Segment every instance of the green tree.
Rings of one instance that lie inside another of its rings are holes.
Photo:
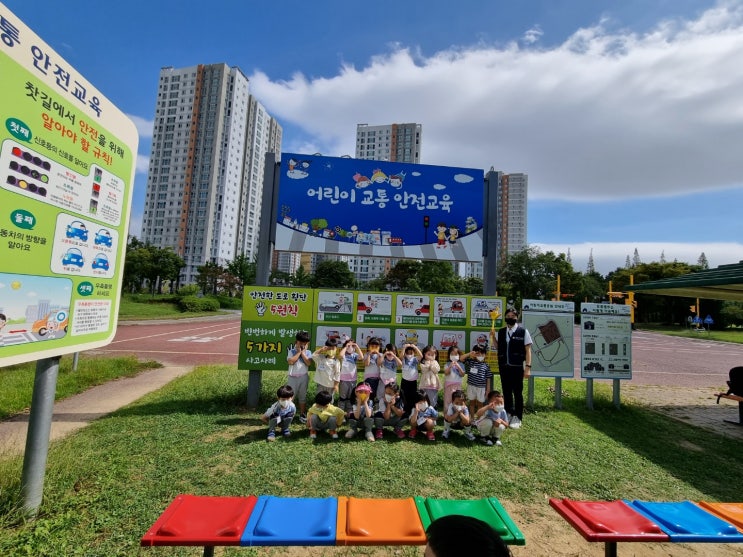
[[[295,286],[302,287],[308,287],[312,285],[313,278],[312,274],[307,272],[304,267],[300,265],[292,276],[291,279],[291,284]]]
[[[422,268],[422,262],[415,260],[400,260],[390,270],[385,277],[386,284],[390,290],[421,291],[418,276]]]
[[[328,287],[339,288],[353,288],[355,285],[355,279],[346,262],[340,261],[323,261],[317,267],[313,278],[312,285],[315,288],[324,288]]]
[[[243,286],[255,284],[256,278],[256,261],[250,261],[245,254],[241,253],[236,255],[234,259],[226,264],[226,269],[229,273],[238,278]]]
[[[217,294],[221,276],[224,272],[224,269],[218,264],[212,262],[208,262],[203,265],[197,267],[197,272],[196,283],[204,294]]]
[[[450,262],[442,261],[423,261],[416,275],[416,279],[421,291],[441,294],[458,292],[460,288],[459,279],[455,274],[453,267]]]
[[[162,293],[162,285],[164,281],[169,281],[171,294],[179,283],[180,273],[185,264],[184,260],[174,252],[170,246],[165,248],[158,248],[154,250],[153,257],[154,266],[158,272],[155,278],[158,293]]]

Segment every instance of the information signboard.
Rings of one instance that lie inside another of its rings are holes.
[[[582,378],[605,379],[632,379],[631,323],[630,318],[631,306],[622,304],[604,304],[582,303],[581,308],[581,374]]]
[[[138,138],[134,124],[89,82],[4,6],[0,3],[0,73],[2,80],[0,99],[0,367],[108,345],[115,335],[128,229]]]
[[[522,324],[529,331],[533,341],[532,345],[531,374],[535,376],[552,377],[574,377],[574,302],[568,301],[522,300]]]

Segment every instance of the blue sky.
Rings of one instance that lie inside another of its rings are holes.
[[[131,231],[139,234],[159,68],[223,62],[240,68],[251,80],[251,91],[284,126],[284,151],[336,155],[353,154],[356,123],[380,124],[415,121],[423,125],[422,163],[529,173],[529,243],[557,251],[570,250],[575,267],[583,272],[591,249],[597,269],[604,274],[623,264],[636,247],[642,260],[696,261],[703,251],[712,266],[743,260],[743,155],[743,109],[740,100],[743,81],[743,0],[575,0],[467,1],[455,4],[447,0],[354,2],[330,0],[322,2],[246,2],[213,0],[203,12],[184,2],[132,0],[114,5],[82,0],[65,2],[5,0],[5,4],[134,121],[141,132]]]

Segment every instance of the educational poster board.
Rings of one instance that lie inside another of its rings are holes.
[[[87,80],[12,13],[7,7],[0,3],[0,172],[0,367],[105,346],[115,336],[128,231],[138,139],[135,125]]]
[[[310,331],[316,307],[313,290],[304,288],[268,287],[247,287],[244,292],[241,327],[238,369],[287,369],[286,359],[289,348],[293,347],[297,332],[303,330]]]
[[[548,377],[574,377],[574,302],[568,301],[522,300],[522,324],[529,331],[532,338],[532,362],[531,374],[535,376]]]
[[[482,261],[484,174],[482,169],[462,168],[291,153],[282,153],[279,179],[275,250],[408,259],[463,261]]]
[[[582,303],[581,308],[581,377],[597,379],[632,379],[631,323],[630,318],[631,306],[622,304],[604,304]]]
[[[282,370],[286,368],[286,351],[293,343],[297,330],[308,330],[311,336],[310,349],[315,350],[331,338],[342,344],[347,339],[353,339],[365,350],[370,337],[380,338],[383,346],[390,342],[399,349],[410,342],[422,349],[429,344],[439,348],[440,358],[444,358],[449,347],[455,345],[468,352],[477,343],[494,353],[495,347],[490,341],[491,327],[500,327],[505,299],[485,296],[443,296],[426,293],[377,293],[365,291],[339,291],[328,289],[253,287],[245,291],[239,363],[239,369]],[[446,303],[449,307],[462,308],[462,325],[438,326],[430,312],[431,303]],[[483,319],[481,312],[493,318]]]

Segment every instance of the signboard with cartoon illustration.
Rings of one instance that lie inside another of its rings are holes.
[[[297,331],[311,331],[314,312],[314,292],[310,289],[301,288],[267,287],[245,287],[244,291],[238,365],[238,369],[287,369],[286,357],[289,349],[294,345]]]
[[[485,297],[471,297],[470,304],[471,311],[470,316],[470,327],[486,327],[498,329],[504,325],[503,321],[505,300],[503,298]]]
[[[574,377],[574,303],[569,301],[524,300],[522,304],[522,324],[529,331],[532,338],[532,365],[531,372],[533,376],[554,377]]]
[[[392,294],[385,294],[366,292],[359,292],[357,300],[357,321],[360,323],[392,323]]]
[[[433,306],[435,308],[434,317],[434,324],[445,326],[458,326],[463,327],[467,325],[467,297],[462,295],[457,296],[435,296]]]
[[[282,153],[280,171],[275,249],[284,251],[307,252],[429,260],[482,261],[483,170],[287,153]]]
[[[608,379],[632,379],[631,326],[630,314],[631,306],[623,304],[604,304],[582,303],[581,308],[581,378]]]
[[[0,3],[0,69],[3,85],[0,95],[0,265],[0,367],[105,346],[115,335],[130,211],[138,136],[135,125],[115,106],[11,12]]]
[[[317,317],[318,321],[351,322],[353,318],[353,295],[345,291],[317,291]]]
[[[399,294],[395,296],[396,306],[396,317],[395,322],[399,324],[404,324],[427,325],[430,323],[430,296],[418,294]]]

